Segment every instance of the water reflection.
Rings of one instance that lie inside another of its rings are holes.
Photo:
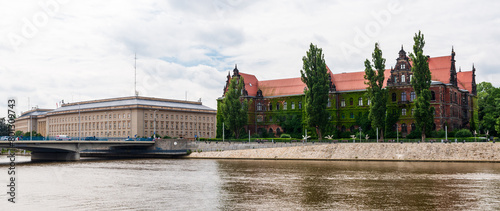
[[[428,163],[396,162],[339,162],[307,161],[269,161],[158,159],[124,159],[122,160],[88,160],[76,162],[24,163],[17,165],[18,202],[14,205],[8,204],[5,210],[51,209],[92,210],[123,210],[127,209],[150,210],[298,210],[384,210],[388,209],[407,210],[427,210],[431,209],[458,210],[500,210],[500,164],[482,163]],[[4,210],[4,204],[7,204],[7,195],[0,192],[0,207]],[[0,157],[0,169],[7,166],[5,157]],[[0,185],[7,184],[8,177],[6,175],[0,177]]]
[[[218,161],[223,183],[222,188],[228,195],[224,200],[222,209],[265,209],[270,207],[288,209],[408,209],[414,210],[433,209],[500,209],[499,201],[500,169],[500,164],[454,163],[407,163],[385,162],[324,162],[316,161],[312,162],[304,161],[228,161]]]

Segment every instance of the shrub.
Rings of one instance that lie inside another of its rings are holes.
[[[288,134],[282,133],[280,136],[280,138],[291,138],[290,134]]]
[[[444,138],[446,133],[445,131],[441,129],[442,130],[436,131],[432,131],[431,133],[431,137],[436,138]]]
[[[469,131],[471,130],[465,129],[460,129],[462,130],[457,130],[459,131],[455,132],[455,137],[471,137],[473,136],[471,132]]]
[[[417,128],[417,130],[414,130],[409,133],[406,137],[408,139],[420,139],[421,137],[421,130],[420,132]]]

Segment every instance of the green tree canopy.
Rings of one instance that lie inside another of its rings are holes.
[[[410,54],[413,65],[411,69],[413,73],[413,78],[411,82],[412,85],[417,97],[415,100],[415,104],[416,108],[414,113],[414,117],[416,122],[416,127],[421,130],[422,136],[422,141],[424,141],[427,133],[428,133],[432,130],[433,120],[434,107],[430,106],[431,94],[430,88],[431,82],[431,74],[428,63],[428,59],[423,53],[423,48],[425,44],[424,35],[419,31],[414,37],[413,53]]]
[[[9,123],[8,125],[5,119],[6,118],[0,118],[0,136],[9,136],[9,131],[10,133],[9,127]]]
[[[370,110],[368,118],[370,119],[372,128],[379,128],[381,132],[380,133],[380,139],[384,139],[384,131],[386,119],[387,101],[387,90],[383,88],[384,77],[385,67],[385,63],[386,59],[382,57],[382,52],[379,47],[379,43],[375,43],[375,48],[372,54],[372,58],[373,66],[367,58],[365,61],[365,75],[364,77],[367,81],[364,83],[368,85],[367,90],[367,95],[371,102],[370,106]]]
[[[500,132],[500,88],[495,88],[491,83],[487,82],[480,82],[477,87],[477,91],[479,110],[479,117],[480,129],[482,133],[486,133],[487,131],[492,135],[497,136]]]
[[[306,114],[305,121],[308,126],[315,128],[320,141],[322,138],[322,132],[328,123],[329,114],[326,109],[328,101],[329,85],[329,77],[324,58],[322,53],[322,49],[311,43],[309,51],[306,52],[306,56],[303,57],[303,67],[301,71],[301,80],[307,85],[307,89],[304,91],[306,100],[305,105]]]
[[[231,80],[228,88],[222,101],[221,106],[224,125],[231,131],[234,133],[236,139],[240,138],[240,133],[241,131],[247,123],[248,119],[248,104],[251,103],[244,99],[240,98],[242,95],[244,87],[244,78],[235,76]]]

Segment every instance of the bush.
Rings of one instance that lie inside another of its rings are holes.
[[[420,131],[417,129],[418,130],[414,130],[409,133],[406,137],[408,139],[420,139],[422,135],[421,136],[421,131]]]
[[[471,130],[465,129],[460,129],[462,130],[457,130],[459,131],[455,132],[455,137],[471,137],[473,136],[471,132],[469,131]]]
[[[446,133],[445,131],[441,129],[442,130],[436,131],[432,131],[431,133],[431,137],[436,138],[445,138]]]
[[[280,138],[291,138],[290,134],[288,134],[282,133],[280,136]]]

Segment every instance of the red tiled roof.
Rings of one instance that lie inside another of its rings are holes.
[[[431,80],[438,81],[445,83],[449,83],[450,76],[451,62],[451,56],[444,56],[442,57],[438,57],[430,58],[429,61],[429,68],[431,72]]]
[[[468,90],[470,93],[472,90],[472,84],[473,72],[471,71],[466,71],[464,72],[458,72],[457,75],[457,84],[460,89]]]
[[[253,75],[242,73],[239,74],[244,77],[246,90],[250,96],[256,96],[257,90],[261,89],[264,97],[274,96],[293,95],[302,94],[306,85],[302,82],[300,77],[296,78],[283,79],[260,81]],[[333,74],[329,67],[327,65],[327,70],[331,75],[337,91],[345,91],[364,90],[368,86],[365,84],[364,71],[357,72]],[[445,83],[449,83],[451,64],[451,56],[439,57],[429,58],[429,67],[432,76],[432,80]],[[457,73],[458,85],[460,89],[471,90],[472,84],[472,71],[462,72]],[[384,82],[384,87],[386,86],[387,80],[390,76],[390,69],[386,69],[384,73],[385,77]]]
[[[256,94],[258,90],[259,82],[255,76],[250,74],[242,73],[238,73],[244,78],[245,88],[247,91],[249,96],[256,96]]]
[[[263,92],[263,96],[273,96],[294,95],[303,94],[304,92],[304,88],[307,86],[302,82],[301,78],[290,78],[288,79],[268,80],[259,82],[259,87],[262,91]]]

